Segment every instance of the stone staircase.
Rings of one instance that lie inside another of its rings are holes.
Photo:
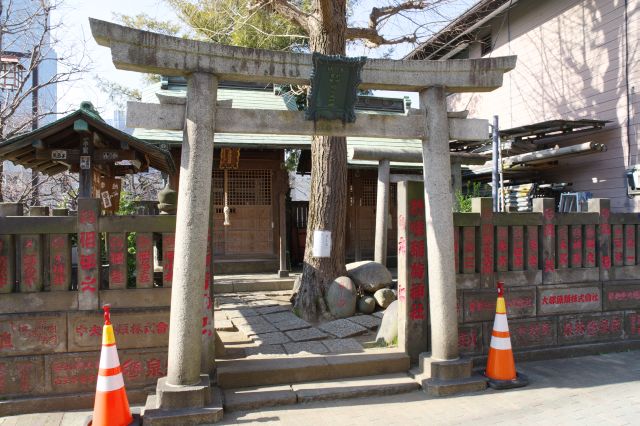
[[[409,392],[419,389],[419,384],[406,374],[410,367],[410,359],[402,352],[385,350],[369,353],[277,358],[226,360],[219,361],[217,371],[217,385],[222,388],[224,409],[228,411],[251,410],[269,406],[286,405],[321,400],[330,400],[379,395],[388,395]]]

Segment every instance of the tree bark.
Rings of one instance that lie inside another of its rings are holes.
[[[347,160],[346,137],[327,137],[315,136],[312,142],[312,176],[307,227],[307,235],[303,271],[301,282],[295,305],[296,310],[304,319],[314,322],[328,315],[323,295],[328,285],[336,278],[346,273],[345,262],[345,229],[347,202]],[[308,24],[311,50],[318,53],[344,55],[346,47],[345,43],[346,25],[346,0],[314,0],[314,12],[309,19]],[[330,257],[320,258],[313,256],[313,237],[316,230],[331,231],[331,248]]]

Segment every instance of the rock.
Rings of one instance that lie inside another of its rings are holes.
[[[292,290],[292,294],[290,298],[290,303],[295,306],[297,295],[301,286],[302,276],[303,275],[299,275],[295,278],[294,283],[294,285]]]
[[[356,306],[356,301],[357,297],[355,285],[351,279],[343,276],[335,279],[329,286],[325,296],[325,300],[330,313],[335,318],[346,318],[354,315]]]
[[[375,299],[371,296],[364,296],[360,298],[359,298],[357,306],[358,307],[358,311],[365,314],[369,314],[373,313],[376,307],[376,303]]]
[[[381,325],[376,336],[376,343],[386,345],[388,346],[397,341],[398,331],[398,301],[393,301],[384,312]]]
[[[377,262],[371,261],[363,261],[351,263],[346,265],[347,275],[353,280],[356,285],[365,291],[371,293],[388,286],[392,284],[392,276],[388,269],[383,265]]]
[[[381,308],[386,309],[395,299],[396,301],[396,296],[393,290],[387,288],[383,288],[376,291],[373,296],[376,302]]]

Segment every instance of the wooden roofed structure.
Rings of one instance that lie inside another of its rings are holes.
[[[21,134],[0,143],[0,158],[47,175],[54,175],[68,170],[75,173],[80,173],[80,194],[88,194],[91,190],[93,172],[109,178],[146,171],[151,167],[168,174],[175,174],[175,163],[168,152],[132,136],[109,125],[100,116],[90,102],[83,102],[79,109],[53,122],[28,133]]]

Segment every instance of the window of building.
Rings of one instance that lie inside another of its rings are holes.
[[[23,77],[24,68],[16,57],[10,56],[2,56],[0,59],[0,89],[11,90],[17,89]]]

